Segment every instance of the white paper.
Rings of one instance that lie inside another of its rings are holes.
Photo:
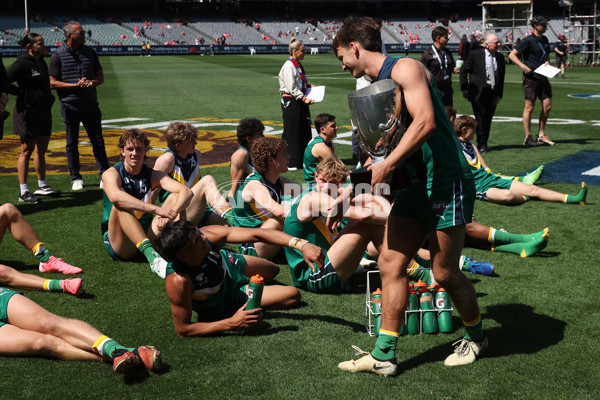
[[[305,96],[309,99],[313,100],[315,102],[319,102],[323,101],[325,92],[325,86],[318,86],[314,87],[311,87],[307,88],[307,92]]]
[[[552,78],[558,74],[561,70],[548,64],[542,64],[541,66],[537,68],[534,72],[547,77],[548,78]]]

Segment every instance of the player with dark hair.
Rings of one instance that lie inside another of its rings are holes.
[[[304,153],[303,164],[303,173],[305,182],[309,185],[314,184],[315,173],[315,169],[319,162],[326,158],[332,157],[336,157],[333,140],[337,135],[337,125],[335,119],[336,117],[330,114],[323,113],[316,116],[314,123],[317,134],[308,144]]]
[[[240,146],[231,156],[230,170],[231,180],[231,185],[228,196],[229,199],[233,199],[237,190],[246,177],[254,172],[252,161],[249,150],[252,142],[256,137],[263,136],[265,128],[262,122],[255,118],[246,118],[241,120],[237,128],[237,139]]]
[[[487,346],[488,341],[484,333],[475,291],[471,282],[458,268],[465,235],[465,225],[471,221],[475,191],[473,178],[448,118],[431,73],[422,63],[410,58],[398,59],[387,57],[380,53],[381,34],[371,17],[350,17],[344,21],[333,42],[333,49],[343,68],[357,78],[366,74],[374,80],[392,79],[399,87],[408,114],[407,127],[399,143],[382,163],[370,165],[372,187],[383,182],[398,168],[410,178],[404,183],[405,188],[398,191],[386,226],[381,253],[378,260],[382,283],[382,325],[374,350],[359,359],[340,363],[338,368],[354,372],[363,371],[383,375],[397,374],[397,364],[395,355],[401,318],[407,305],[408,291],[407,267],[425,239],[429,240],[434,278],[448,293],[466,328],[465,336],[458,343],[453,354],[446,358],[445,364],[451,366],[473,363]]]
[[[320,248],[309,243],[304,239],[292,237],[280,231],[269,229],[256,229],[220,226],[207,226],[199,228],[185,220],[167,222],[157,238],[157,249],[169,262],[165,284],[170,303],[176,334],[181,337],[205,336],[226,331],[243,329],[253,326],[259,321],[262,309],[280,309],[293,307],[298,304],[301,298],[300,292],[294,287],[275,285],[264,286],[261,308],[252,310],[244,310],[247,301],[246,286],[251,276],[258,274],[267,281],[272,280],[279,272],[279,268],[276,264],[261,258],[229,252],[220,248],[225,243],[261,242],[279,246],[286,246],[298,249],[304,257],[305,262],[312,266],[314,261],[319,268],[323,267],[324,255]],[[192,322],[192,311],[198,313],[198,322]]]

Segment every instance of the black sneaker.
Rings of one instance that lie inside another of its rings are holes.
[[[34,195],[40,196],[46,196],[57,197],[62,193],[58,190],[56,190],[51,187],[47,185],[46,186],[40,187],[34,192]]]
[[[28,191],[23,194],[19,196],[19,202],[24,202],[34,204],[36,204],[40,202],[40,199]]]

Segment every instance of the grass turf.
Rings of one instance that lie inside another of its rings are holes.
[[[475,210],[478,222],[515,233],[535,232],[550,227],[549,247],[535,257],[522,259],[515,255],[465,249],[464,254],[496,264],[496,277],[469,276],[475,286],[490,345],[484,357],[469,367],[446,368],[442,361],[452,350],[452,342],[463,335],[456,312],[454,316],[455,333],[401,337],[397,351],[400,376],[386,379],[371,375],[342,373],[336,363],[353,357],[352,343],[370,351],[375,341],[364,330],[364,291],[332,297],[303,292],[304,307],[292,310],[266,313],[264,322],[256,332],[234,332],[208,338],[180,339],[175,335],[163,283],[142,263],[115,263],[105,252],[100,238],[101,197],[96,174],[85,175],[86,189],[71,193],[68,174],[51,174],[47,180],[64,195],[37,205],[19,205],[19,209],[56,256],[84,269],[85,295],[78,298],[57,293],[27,292],[27,296],[49,310],[66,317],[83,319],[126,346],[153,344],[163,352],[165,366],[159,375],[142,373],[126,379],[113,373],[108,365],[29,358],[2,358],[2,396],[8,398],[146,398],[150,395],[160,398],[333,398],[585,398],[597,398],[600,392],[597,380],[600,370],[596,364],[599,312],[596,304],[598,255],[599,187],[591,185],[586,206],[530,202],[516,208],[477,202]],[[102,57],[106,83],[98,89],[104,119],[147,118],[146,123],[201,118],[229,124],[250,116],[259,118],[276,131],[282,128],[276,76],[285,56]],[[569,68],[565,80],[553,79],[553,108],[547,134],[558,143],[555,147],[524,148],[520,118],[523,104],[519,69],[508,66],[504,97],[495,114],[499,119],[493,123],[490,144],[493,150],[484,157],[493,170],[507,174],[518,174],[584,150],[599,150],[598,101],[569,98],[568,93],[600,93],[600,79],[595,68]],[[341,134],[350,130],[346,94],[354,88],[354,81],[331,55],[308,56],[304,62],[310,83],[327,86],[325,101],[311,106],[313,118],[322,111],[336,115]],[[2,262],[27,273],[38,274],[36,259],[6,234],[1,247]],[[0,176],[1,201],[16,203],[18,184],[16,176]],[[572,194],[578,192],[578,185],[541,180],[540,186]],[[461,97],[455,75],[455,106],[460,114],[471,113],[470,104]],[[225,166],[204,169],[227,187],[229,175]],[[63,131],[58,104],[54,108],[54,131]],[[339,143],[336,152],[350,163],[350,147]],[[277,281],[291,285],[290,272],[284,267]],[[301,170],[286,174],[301,182]],[[36,186],[33,174],[29,186]],[[12,130],[7,120],[6,133]]]

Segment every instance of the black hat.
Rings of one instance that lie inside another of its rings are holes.
[[[550,21],[546,18],[540,15],[537,15],[539,16],[535,16],[531,21],[531,24],[533,27],[537,25],[547,24],[548,21]]]

